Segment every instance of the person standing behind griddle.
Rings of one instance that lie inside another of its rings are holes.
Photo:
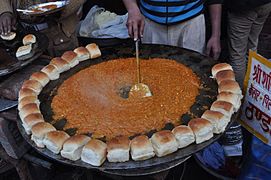
[[[19,20],[23,28],[36,30],[46,34],[49,40],[48,54],[52,56],[57,56],[61,55],[64,51],[73,49],[78,46],[78,41],[76,35],[76,26],[80,20],[83,3],[87,0],[70,0],[68,5],[60,13],[58,17],[50,16],[38,21],[32,22],[35,18],[28,16],[26,16],[21,13],[17,13],[16,8],[25,8],[38,3],[42,3],[51,1],[53,0],[0,0],[0,33],[5,34],[16,30],[16,24]]]
[[[235,72],[237,81],[242,87],[245,76],[247,65],[248,59],[247,61],[248,50],[251,49],[255,51],[257,50],[258,40],[261,31],[265,22],[271,11],[271,0],[225,0],[225,4],[228,10],[228,31],[227,29],[228,37],[229,60]]]
[[[182,47],[196,51],[203,54],[211,55],[214,59],[218,59],[221,50],[220,41],[221,4],[222,0],[200,0],[177,0],[173,1],[165,0],[139,0],[138,5],[136,0],[123,0],[124,3],[128,11],[128,15],[127,26],[129,34],[132,38],[136,39],[140,36],[142,36],[142,43],[163,44]],[[207,5],[210,13],[212,28],[212,33],[210,38],[208,41],[205,50],[205,19],[203,13],[204,9],[204,5]]]

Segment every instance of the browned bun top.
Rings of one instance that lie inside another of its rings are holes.
[[[108,150],[119,149],[129,149],[130,145],[130,139],[129,141],[128,137],[123,136],[119,136],[117,137],[116,137],[108,141],[107,142],[107,146]]]
[[[36,80],[28,80],[24,81],[24,82],[22,86],[22,88],[26,88],[33,89],[35,91],[40,91],[42,88],[42,84]]]
[[[49,78],[47,74],[43,72],[34,72],[30,77],[31,80],[36,80],[40,82],[41,81],[45,81],[43,80],[47,81],[48,80],[49,82]]]
[[[29,44],[36,43],[36,39],[35,35],[31,34],[26,35],[23,39],[23,44],[25,45]]]
[[[37,98],[37,94],[34,90],[27,88],[21,88],[19,92],[19,98],[22,99],[23,97],[32,96],[36,96]]]
[[[220,119],[224,117],[224,114],[220,112],[217,111],[207,110],[203,113],[202,117],[208,119],[208,120],[211,119]]]
[[[221,82],[220,83],[218,89],[219,93],[222,92],[233,92],[238,94],[242,94],[239,84],[236,81],[232,80],[225,80]]]
[[[231,70],[222,70],[224,71],[220,71],[216,74],[216,78],[219,85],[220,83],[221,82],[225,80],[231,80],[235,81],[235,75],[233,71]]]
[[[34,122],[40,122],[44,121],[44,119],[41,113],[35,113],[27,115],[24,119],[24,123],[27,124],[32,124]]]
[[[212,128],[212,126],[211,122],[203,118],[195,118],[191,120],[190,120],[188,124],[189,126],[193,131],[193,132],[197,132],[201,130],[203,128]]]
[[[234,105],[238,104],[239,102],[240,104],[240,99],[239,95],[231,92],[220,92],[217,97],[217,100],[220,100],[232,103]]]
[[[175,141],[176,140],[172,132],[168,130],[161,130],[163,131],[159,131],[153,134],[152,139],[158,143],[163,144],[173,141]]]
[[[230,98],[236,95],[237,94],[235,94],[231,92],[222,92],[218,94],[217,99],[219,99],[219,97],[226,98],[224,99]]]
[[[68,62],[70,62],[74,60],[76,57],[77,59],[77,54],[75,52],[71,51],[66,51],[66,53],[65,51],[61,57],[62,59]]]
[[[31,103],[26,105],[20,110],[23,112],[30,112],[28,113],[34,112],[38,112],[39,111],[39,107],[38,104],[34,103]]]
[[[56,57],[52,59],[51,58],[50,64],[54,65],[58,67],[68,66],[68,65],[67,61],[64,60],[60,57]]]
[[[90,140],[90,137],[89,137],[85,135],[77,135],[70,137],[65,143],[65,145],[82,145],[84,141],[86,141]]]
[[[215,101],[212,105],[212,107],[216,108],[225,109],[225,110],[230,112],[233,108],[233,104],[230,103],[225,101]]]
[[[46,134],[46,139],[52,142],[53,142],[59,146],[62,146],[62,142],[63,143],[70,137],[66,132],[62,131],[51,131]]]
[[[39,101],[37,97],[38,96],[27,96],[23,98],[18,102],[20,103],[22,107],[27,104],[33,103],[37,103],[35,102]]]
[[[50,64],[46,66],[42,69],[42,73],[43,72],[47,74],[49,74],[55,71],[57,71],[56,67]]]
[[[191,128],[188,126],[182,125],[180,125],[176,127],[172,130],[173,134],[184,134],[193,133]]]
[[[233,70],[231,65],[230,65],[226,63],[221,63],[214,65],[212,68],[212,73],[213,77],[216,77],[216,75],[219,71],[228,70]]]
[[[83,47],[79,47],[75,49],[74,52],[79,55],[86,55],[84,54],[89,55],[89,52],[87,48]]]
[[[28,104],[30,104],[35,103],[39,105],[40,103],[40,102],[37,97],[38,96],[25,96],[27,97],[23,97],[23,98],[19,100],[18,107],[19,112],[22,108]]]
[[[44,134],[51,131],[55,131],[56,130],[50,123],[44,122],[40,122],[38,123],[33,126],[32,126],[31,130],[33,135],[39,137],[46,135]]]
[[[138,136],[132,139],[131,143],[131,147],[136,148],[143,148],[149,145],[150,142],[148,137],[145,135],[141,135],[139,136]]]
[[[83,147],[86,149],[90,149],[94,151],[102,156],[105,156],[106,154],[106,150],[107,146],[106,143],[103,142],[97,139],[92,139]]]
[[[90,51],[95,50],[99,48],[97,45],[98,44],[92,43],[90,45],[89,43],[86,47],[87,50]]]

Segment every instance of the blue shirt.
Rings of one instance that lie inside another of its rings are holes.
[[[182,22],[192,18],[200,14],[201,14],[204,9],[204,0],[140,0],[140,9],[143,15],[148,18],[155,22],[162,24],[168,24],[166,25]]]

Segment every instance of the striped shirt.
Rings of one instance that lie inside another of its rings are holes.
[[[155,22],[162,24],[166,24],[168,25],[177,23],[185,21],[194,17],[200,14],[201,14],[204,9],[204,0],[140,0],[140,9],[143,15],[148,18]]]

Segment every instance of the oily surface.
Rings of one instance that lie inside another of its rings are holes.
[[[54,120],[64,118],[68,119],[64,129],[73,128],[78,128],[77,133],[92,133],[94,137],[101,137],[105,136],[109,139],[116,136],[121,135],[130,136],[141,133],[145,133],[154,129],[159,130],[164,127],[166,123],[180,124],[180,120],[181,115],[189,111],[190,107],[194,104],[196,97],[199,93],[199,87],[200,85],[198,77],[193,73],[191,69],[181,64],[171,60],[155,58],[148,60],[141,60],[141,64],[142,82],[150,87],[153,96],[140,99],[132,98],[126,99],[120,96],[120,92],[136,83],[136,66],[134,58],[118,59],[100,63],[89,67],[75,74],[65,81],[58,89],[57,94],[53,99],[51,106],[54,113]]]

